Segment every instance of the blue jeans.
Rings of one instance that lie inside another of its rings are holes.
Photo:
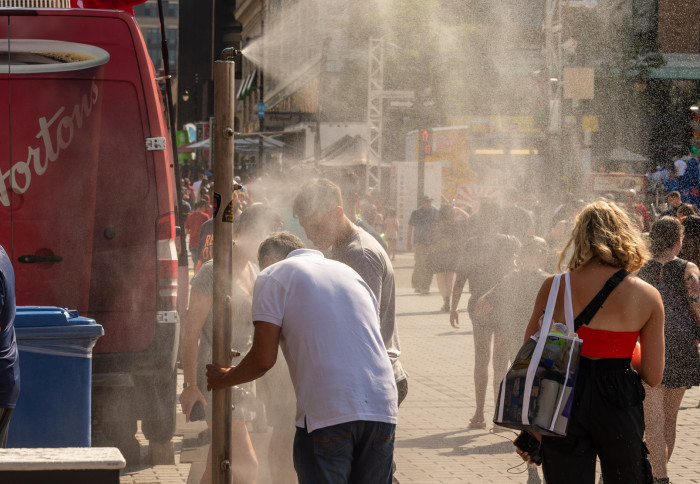
[[[309,434],[305,428],[297,427],[294,442],[293,458],[299,484],[391,484],[395,429],[395,424],[369,421],[352,421],[318,429]]]

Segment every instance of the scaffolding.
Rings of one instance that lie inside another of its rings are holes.
[[[367,121],[368,133],[368,155],[365,184],[366,189],[372,188],[381,189],[382,145],[383,113],[383,104],[384,94],[383,90],[384,78],[384,37],[379,38],[370,38],[369,43],[368,95]],[[376,171],[371,168],[376,168]]]

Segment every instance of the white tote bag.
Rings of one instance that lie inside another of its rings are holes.
[[[522,346],[502,381],[493,422],[500,426],[554,436],[565,436],[572,403],[582,340],[575,334],[569,273],[556,275],[553,280],[540,330]],[[564,308],[566,323],[566,334],[561,331],[550,333],[552,326],[552,318],[562,277],[565,279],[565,289]]]

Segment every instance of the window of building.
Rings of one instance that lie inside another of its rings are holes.
[[[169,49],[172,51],[176,50],[177,48],[178,33],[178,29],[166,29],[166,37]]]
[[[148,48],[155,45],[159,45],[161,41],[160,29],[156,28],[150,28],[146,30],[146,41]]]
[[[156,70],[162,65],[162,59],[161,52],[159,49],[155,48],[149,48],[148,50],[149,56],[150,56]]]
[[[156,3],[147,3],[143,5],[144,7],[144,16],[155,17],[159,16],[158,15],[158,7]]]
[[[178,54],[177,50],[173,49],[169,51],[169,66],[170,72],[171,74],[176,72],[177,70],[177,64]]]

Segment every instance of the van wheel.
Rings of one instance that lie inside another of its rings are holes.
[[[150,400],[152,406],[142,421],[142,432],[149,441],[149,455],[152,460],[156,460],[151,464],[168,464],[174,462],[174,453],[172,441],[175,432],[176,414],[176,393],[177,373],[175,369],[167,382],[152,383],[153,394]]]

